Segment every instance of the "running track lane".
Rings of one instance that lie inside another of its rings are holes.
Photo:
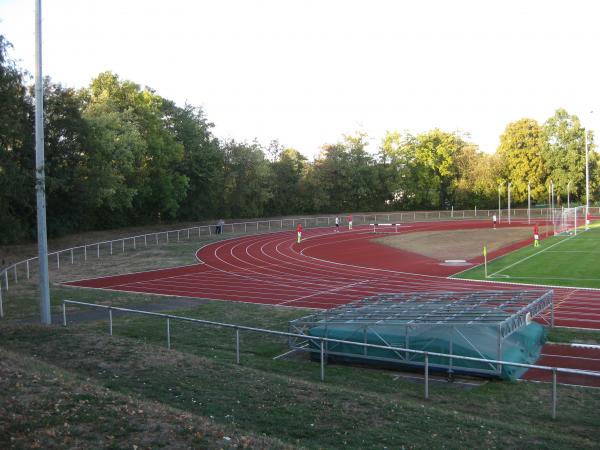
[[[363,228],[348,232],[333,233],[329,230],[305,230],[305,240],[299,245],[295,243],[295,233],[287,232],[236,238],[207,245],[197,252],[197,258],[205,263],[190,266],[65,283],[68,285],[146,293],[301,307],[329,309],[371,295],[382,293],[428,291],[458,291],[500,289],[505,290],[524,289],[520,286],[493,282],[477,282],[445,278],[456,271],[457,267],[441,266],[437,260],[387,247],[371,241],[373,235]],[[560,326],[600,329],[600,291],[564,288],[555,288],[555,323]],[[405,232],[447,228],[452,226],[461,228],[483,226],[482,222],[432,223],[412,224]]]
[[[134,292],[170,295],[286,306],[329,309],[371,295],[386,293],[430,291],[464,291],[497,289],[506,290],[523,289],[519,286],[492,282],[476,282],[445,278],[458,270],[454,267],[440,266],[437,260],[372,243],[373,234],[364,227],[348,232],[332,233],[330,229],[305,230],[302,245],[295,244],[295,233],[287,232],[235,238],[210,244],[197,251],[197,257],[202,263],[184,267],[71,282],[66,285]],[[555,288],[555,325],[600,329],[600,291],[580,289]],[[565,367],[592,368],[600,358],[600,350],[593,358],[581,357],[581,349],[569,348],[569,358],[554,355],[544,346],[541,364],[558,364]],[[431,230],[475,228],[490,225],[480,222],[410,224],[403,232]],[[572,384],[596,385],[587,380],[560,380]],[[546,380],[544,376],[533,372],[532,379]],[[507,250],[489,254],[492,259]]]

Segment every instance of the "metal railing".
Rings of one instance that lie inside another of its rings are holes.
[[[185,240],[209,238],[217,234],[217,225],[202,225],[185,228],[148,233],[76,246],[48,253],[49,265],[59,270],[65,262],[73,265],[77,261],[86,261],[92,258],[99,259],[103,256],[108,256],[154,245],[168,244]],[[481,210],[477,208],[470,210],[418,211],[364,214],[353,214],[353,225],[362,225],[384,221],[401,223],[442,220],[461,220],[468,219],[485,220],[497,214],[499,220],[508,216],[508,210],[487,209]],[[224,224],[221,229],[222,234],[241,235],[251,233],[261,233],[294,230],[299,222],[305,229],[334,226],[335,215],[325,216],[275,219],[229,223]],[[36,256],[10,265],[0,271],[0,318],[4,317],[3,294],[9,291],[9,279],[16,284],[21,276],[29,280],[37,268],[38,257]],[[545,218],[548,212],[547,208],[533,209],[521,208],[523,209],[511,209],[511,217],[517,219],[540,217]],[[348,213],[338,215],[341,225],[348,225]],[[600,214],[599,206],[596,212]]]
[[[167,348],[171,350],[171,329],[170,324],[171,320],[228,328],[235,331],[235,363],[240,365],[240,331],[245,331],[290,338],[301,338],[311,342],[317,347],[320,355],[320,380],[325,381],[325,368],[327,357],[326,343],[330,343],[351,345],[368,349],[376,349],[415,354],[424,356],[424,399],[429,399],[429,357],[442,357],[451,360],[460,360],[490,364],[541,370],[552,372],[552,401],[551,416],[555,420],[557,408],[557,373],[582,375],[600,378],[600,372],[527,364],[505,361],[448,354],[391,346],[364,343],[279,331],[247,326],[154,312],[96,304],[71,300],[62,300],[63,326],[67,327],[67,312],[66,305],[70,304],[108,310],[109,334],[113,336],[113,311],[119,311],[162,318],[166,319],[167,343]]]

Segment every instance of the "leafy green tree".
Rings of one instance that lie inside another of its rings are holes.
[[[117,75],[106,71],[93,80],[87,94],[87,106],[103,105],[104,110],[122,113],[129,113],[145,145],[135,155],[135,179],[131,180],[130,188],[136,190],[132,200],[131,219],[136,222],[149,222],[164,219],[175,219],[182,201],[185,199],[189,179],[177,170],[183,161],[184,153],[183,145],[177,142],[175,134],[169,128],[172,119],[164,113],[165,100],[148,88],[142,89],[136,84],[130,81],[121,81]]]
[[[380,162],[383,166],[384,178],[384,184],[389,194],[387,199],[394,209],[416,209],[429,208],[433,203],[433,198],[438,188],[437,180],[432,180],[427,168],[417,157],[417,139],[408,133],[404,136],[395,131],[386,133],[380,148]]]
[[[547,185],[551,179],[554,185],[555,194],[566,199],[568,182],[571,182],[570,190],[572,197],[577,197],[585,202],[585,137],[584,130],[577,116],[571,115],[565,110],[561,108],[556,111],[554,115],[545,122],[543,128],[544,141],[543,155],[545,164],[547,168]]]
[[[239,143],[232,140],[225,142],[222,146],[224,153],[224,173],[223,190],[222,215],[229,217],[258,217],[262,216],[266,206],[272,195],[269,188],[270,172],[270,166],[261,147],[256,143],[251,144]]]
[[[547,192],[545,185],[547,172],[544,155],[544,136],[542,127],[533,119],[524,118],[508,124],[500,139],[500,144],[497,150],[497,154],[500,160],[501,169],[498,182],[511,182],[511,196],[515,203],[527,201],[528,189],[528,183],[530,183],[532,199],[544,200]]]
[[[378,169],[375,164],[375,159],[366,151],[367,143],[365,134],[359,133],[355,136],[344,136],[343,141],[330,145],[325,145],[315,162],[310,178],[313,191],[323,190],[321,194],[315,197],[315,209],[322,211],[342,211],[365,210],[373,208],[378,202],[379,192],[377,187],[380,181]]]
[[[65,88],[46,79],[44,83],[44,91],[45,121],[44,125],[45,139],[45,157],[47,216],[48,234],[53,235],[62,234],[75,231],[92,226],[88,219],[89,211],[84,194],[88,177],[83,176],[83,166],[86,162],[86,153],[89,147],[89,130],[88,125],[81,113],[83,104],[81,98],[73,89]]]
[[[0,243],[12,242],[17,239],[33,236],[35,231],[35,206],[34,177],[35,163],[34,159],[33,122],[33,107],[24,84],[24,75],[17,67],[14,61],[7,58],[7,51],[12,45],[0,34]]]
[[[187,178],[188,182],[185,198],[181,203],[179,217],[188,220],[197,220],[204,217],[214,217],[219,215],[223,188],[223,173],[224,155],[219,146],[219,142],[211,133],[212,123],[208,122],[201,108],[197,108],[186,104],[182,109],[166,100],[163,105],[164,116],[168,118],[168,127],[174,135],[176,142],[183,147],[183,158],[178,168],[179,172]]]
[[[271,188],[272,196],[269,202],[268,213],[275,215],[283,215],[294,214],[306,210],[305,193],[306,189],[303,182],[307,166],[307,159],[295,149],[288,148],[276,153],[276,160],[271,163]]]

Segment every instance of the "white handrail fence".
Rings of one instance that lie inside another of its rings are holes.
[[[66,263],[73,264],[93,258],[99,258],[142,248],[147,248],[151,245],[157,246],[187,240],[209,238],[219,233],[219,225],[202,225],[185,228],[142,234],[77,246],[48,253],[49,266],[58,269]],[[494,209],[482,210],[475,209],[471,210],[415,211],[366,214],[353,214],[353,225],[360,225],[381,222],[404,223],[443,220],[487,220],[496,214],[500,220],[508,214],[507,210],[498,211]],[[295,230],[297,223],[302,224],[305,229],[334,226],[336,215],[292,218],[272,219],[244,222],[226,223],[221,226],[220,233],[235,235],[287,231]],[[17,284],[20,278],[30,279],[37,271],[37,256],[10,265],[0,271],[0,318],[4,317],[3,297],[9,291],[11,283]],[[528,209],[510,209],[511,218],[528,219]],[[539,217],[541,220],[547,217],[549,210],[545,208],[531,209],[531,218]],[[338,215],[341,225],[348,225],[348,213]],[[600,215],[600,206],[596,211]]]
[[[235,331],[235,358],[236,364],[240,364],[240,332],[244,331],[281,337],[305,339],[313,343],[320,354],[320,380],[325,381],[325,369],[327,358],[327,343],[350,345],[368,349],[376,349],[420,355],[424,357],[424,398],[429,400],[429,385],[430,357],[442,357],[451,360],[459,360],[483,363],[493,365],[500,365],[545,371],[552,373],[552,386],[551,415],[554,420],[557,414],[557,374],[561,373],[579,375],[600,378],[600,372],[520,363],[513,362],[432,352],[386,345],[380,345],[314,336],[220,322],[161,313],[69,300],[62,300],[63,327],[68,327],[66,304],[108,310],[109,334],[113,336],[113,311],[117,311],[156,317],[166,319],[167,340],[166,347],[171,350],[171,320],[200,324],[232,329]]]

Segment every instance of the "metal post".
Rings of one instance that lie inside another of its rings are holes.
[[[553,298],[551,305],[551,328],[555,327],[554,326],[554,300]]]
[[[429,358],[428,353],[425,353],[425,370],[424,374],[425,384],[425,399],[429,399]]]
[[[135,251],[136,248],[136,237],[133,237],[133,247]]]
[[[147,247],[147,236],[145,233],[144,238],[144,246]]]
[[[58,252],[56,253],[57,261],[57,269],[60,269],[60,252]],[[16,276],[16,270],[15,271],[15,278]],[[15,264],[15,269],[16,269],[16,265]]]
[[[567,185],[567,207],[569,210],[570,206],[570,189],[571,181],[569,181]]]
[[[553,368],[552,371],[552,418],[556,420],[556,414],[557,394],[557,375],[556,368]]]
[[[87,261],[87,245],[84,245],[84,260]]]
[[[171,342],[170,325],[170,320],[167,316],[167,347],[170,351],[171,347]]]
[[[168,231],[164,234],[166,234],[166,241],[168,245],[169,242],[169,235]]]
[[[190,230],[188,227],[187,232],[187,238],[189,241],[190,237]]]
[[[508,222],[510,225],[511,221],[511,188],[512,182],[509,182],[508,185]]]
[[[240,333],[239,328],[237,328],[235,329],[236,333],[236,364],[240,364]]]
[[[40,319],[42,324],[51,325],[49,284],[46,215],[45,180],[44,140],[43,95],[42,60],[42,14],[41,0],[36,0],[35,5],[35,132],[36,180],[35,185],[37,209],[37,229],[39,264]]]
[[[66,305],[63,301],[62,307],[63,319],[63,326],[66,327],[67,325],[66,307]]]
[[[14,276],[15,284],[18,283],[17,265],[18,264],[15,264],[14,267]]]
[[[73,266],[74,262],[74,252],[73,247],[70,251],[71,255],[71,263]],[[111,253],[112,255],[112,250]]]
[[[585,224],[585,228],[587,231],[589,222],[588,223],[589,211],[589,167],[588,144],[588,139],[587,128],[584,128],[585,138],[585,161],[586,169],[585,167],[586,183],[586,193]]]
[[[475,206],[474,209],[474,217],[477,217],[477,206]]]
[[[531,186],[529,182],[528,184],[528,224],[532,223],[531,222]]]
[[[501,187],[499,185],[498,190],[498,223],[502,222],[501,221],[501,195],[500,191]]]
[[[4,317],[3,306],[2,293],[2,289],[0,285],[0,317]]]
[[[5,278],[5,283],[6,289],[8,292],[9,287],[8,278],[8,271],[6,268],[4,272]]]
[[[324,343],[321,339],[320,346],[320,373],[321,381],[324,381],[325,377],[325,369],[324,358],[325,360],[324,353]]]
[[[109,308],[109,333],[112,337],[113,333],[113,324],[112,313],[112,309]]]
[[[29,264],[29,260],[27,260],[26,263],[26,278],[29,279],[30,277],[30,271]]]
[[[100,258],[100,244],[97,244],[97,258]]]
[[[155,238],[156,244],[158,247],[159,242],[158,233],[155,233]]]
[[[125,239],[122,239],[122,253],[125,253]]]

